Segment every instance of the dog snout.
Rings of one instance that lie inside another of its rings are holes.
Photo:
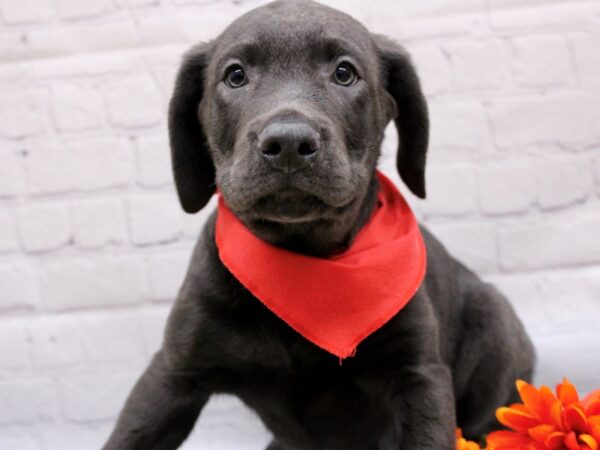
[[[314,158],[320,150],[321,142],[319,135],[310,125],[301,122],[285,123],[274,122],[266,126],[258,136],[258,148],[262,156],[274,168],[289,173],[293,172],[306,166],[312,158]]]

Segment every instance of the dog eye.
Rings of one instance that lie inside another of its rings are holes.
[[[246,74],[241,66],[236,64],[228,68],[225,79],[226,84],[231,88],[238,88],[246,84],[247,80]]]
[[[350,86],[356,82],[357,78],[356,70],[354,68],[350,63],[346,62],[341,62],[337,67],[334,73],[334,79],[336,83],[342,86]]]

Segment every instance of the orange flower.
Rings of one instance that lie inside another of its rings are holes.
[[[511,430],[495,432],[488,434],[488,450],[600,450],[600,391],[594,392],[581,401],[575,387],[565,378],[563,382],[556,387],[556,395],[546,386],[542,386],[539,390],[524,381],[517,381],[517,388],[523,402],[498,409],[496,414],[497,420]]]
[[[476,443],[471,441],[467,441],[462,435],[462,431],[460,428],[456,429],[456,450],[481,450],[480,446]]]

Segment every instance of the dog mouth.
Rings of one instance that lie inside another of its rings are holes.
[[[332,215],[332,206],[324,202],[321,198],[296,188],[287,188],[287,189],[263,196],[257,200],[248,212],[255,220],[259,220],[280,223],[300,223],[311,222],[324,219]]]

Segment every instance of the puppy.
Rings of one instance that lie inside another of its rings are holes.
[[[426,229],[420,229],[426,250],[426,275],[407,304],[359,344],[356,354],[343,360],[297,332],[262,303],[223,264],[214,238],[218,215],[213,212],[201,234],[166,329],[163,345],[132,391],[105,449],[175,450],[189,434],[211,393],[233,393],[255,411],[274,436],[269,450],[372,450],[403,449],[454,450],[456,425],[474,439],[495,428],[495,408],[515,400],[514,381],[531,378],[534,360],[533,346],[505,297],[454,259]],[[324,260],[347,249],[377,209],[380,184],[375,170],[386,125],[393,119],[400,139],[396,164],[402,180],[415,195],[425,198],[425,165],[428,140],[428,109],[408,54],[389,39],[371,33],[347,15],[314,2],[282,0],[253,10],[235,21],[214,41],[193,47],[184,57],[170,105],[169,127],[173,167],[178,194],[184,210],[192,214],[203,208],[217,189],[227,207],[256,239],[292,253]],[[235,235],[221,237],[231,245],[238,245]],[[282,280],[292,286],[296,280]]]

